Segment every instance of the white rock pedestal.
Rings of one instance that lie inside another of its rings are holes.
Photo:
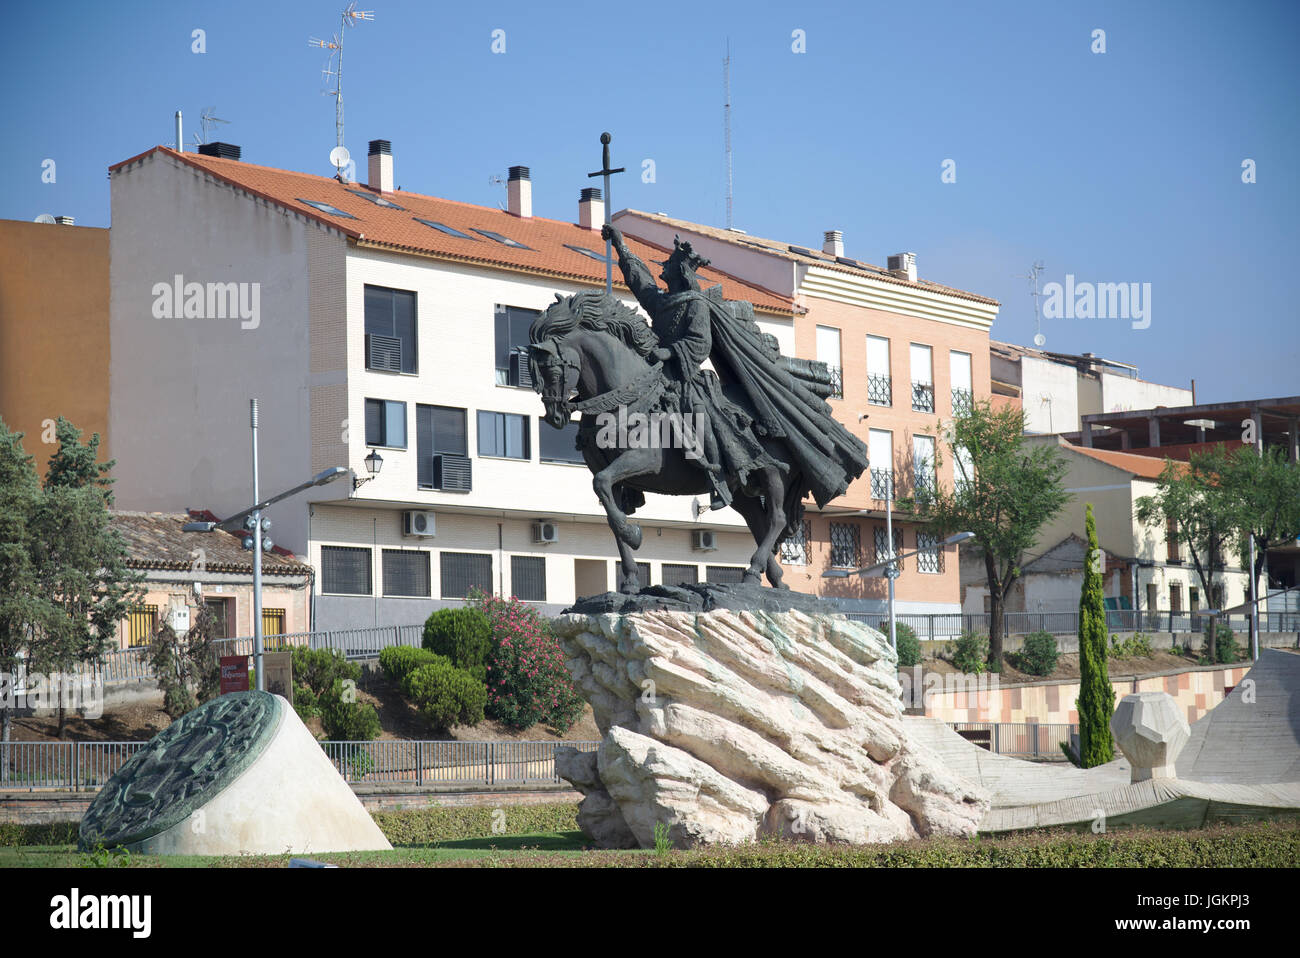
[[[119,846],[144,854],[242,855],[247,854],[297,854],[392,849],[388,841],[290,705],[280,696],[255,691],[223,695],[190,712],[159,734],[109,779],[81,822],[78,844],[84,849]]]
[[[597,752],[560,751],[556,771],[585,795],[577,820],[586,834],[602,847],[653,847],[656,825],[664,825],[674,846],[748,842],[770,834],[815,842],[878,843],[934,834],[973,835],[990,803],[984,790],[950,773],[931,750],[909,739],[904,729],[895,655],[880,632],[837,615],[716,609],[708,612],[666,610],[563,615],[556,622],[570,672],[592,706],[603,740]]]
[[[1176,778],[1175,761],[1190,737],[1189,726],[1175,700],[1165,692],[1150,691],[1127,695],[1121,700],[1112,716],[1110,727],[1117,742],[1131,766],[1131,782],[1135,783],[1153,779]]]

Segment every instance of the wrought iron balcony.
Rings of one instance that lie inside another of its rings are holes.
[[[868,374],[868,400],[869,404],[888,406],[892,405],[892,379],[888,376]]]
[[[827,364],[827,369],[831,378],[831,390],[830,398],[843,399],[843,386],[842,369],[840,366]]]
[[[873,499],[882,500],[892,499],[893,472],[888,469],[874,469],[870,469],[871,494]]]
[[[973,412],[973,394],[971,390],[963,388],[955,388],[951,390],[952,413],[955,417],[968,416]]]
[[[935,409],[934,388],[932,383],[912,382],[912,407],[914,411],[933,413]]]

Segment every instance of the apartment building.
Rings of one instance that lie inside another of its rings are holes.
[[[786,582],[796,590],[834,597],[847,610],[883,612],[888,588],[883,578],[824,579],[821,574],[829,568],[857,568],[887,559],[892,553],[886,522],[886,501],[911,496],[920,486],[953,483],[954,466],[944,441],[944,425],[975,401],[990,398],[989,329],[998,311],[997,301],[919,278],[913,253],[890,255],[884,268],[847,256],[842,231],[826,231],[820,250],[634,210],[626,210],[613,217],[623,231],[658,245],[670,245],[675,234],[687,239],[720,270],[794,301],[801,309],[793,319],[794,354],[828,363],[838,388],[830,404],[841,422],[868,445],[871,468],[843,496],[820,511],[809,500],[802,535],[786,541],[780,553]],[[894,509],[892,554],[924,550],[902,561],[902,575],[896,582],[897,610],[910,613],[957,612],[960,608],[960,580],[955,546],[943,548],[925,523]]]
[[[157,147],[112,167],[112,326],[110,424],[115,440],[117,504],[124,509],[237,513],[252,503],[249,398],[259,398],[261,498],[293,488],[329,467],[349,467],[356,474],[269,507],[270,536],[314,566],[312,625],[339,628],[420,622],[436,606],[460,603],[472,588],[516,595],[554,613],[581,596],[614,588],[614,543],[569,428],[559,432],[545,423],[522,356],[531,320],[556,297],[604,285],[600,191],[577,187],[572,220],[533,216],[530,169],[512,166],[504,211],[394,189],[394,156],[388,140],[370,143],[366,184],[243,163],[239,148],[214,143],[201,155]],[[752,552],[752,538],[733,511],[703,512],[688,498],[651,496],[636,517],[644,528],[643,582],[737,581]],[[728,298],[752,302],[757,323],[791,353],[796,349],[794,299],[714,268],[701,273]],[[629,245],[644,260],[664,259],[667,250],[629,234]],[[621,283],[614,291],[631,307],[637,304]]]

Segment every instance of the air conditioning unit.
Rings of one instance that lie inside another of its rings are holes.
[[[402,527],[403,535],[409,537],[431,537],[436,535],[435,513],[431,511],[418,511],[412,510],[402,512]]]
[[[693,539],[692,546],[695,551],[714,551],[717,549],[716,538],[716,533],[712,530],[702,529],[693,531]]]
[[[472,461],[466,456],[439,454],[432,457],[433,488],[445,491],[470,492],[472,488]]]
[[[557,525],[553,522],[549,521],[541,521],[533,523],[533,543],[553,543],[558,542],[559,538]]]

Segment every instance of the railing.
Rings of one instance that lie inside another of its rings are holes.
[[[886,500],[892,498],[892,487],[893,473],[891,469],[870,469],[871,494],[872,498],[878,500]]]
[[[315,649],[336,649],[350,660],[376,658],[383,648],[396,645],[419,647],[422,643],[423,623],[403,626],[389,626],[341,630],[306,632],[264,636],[264,651],[274,651],[305,646]],[[252,655],[254,639],[250,636],[216,641],[221,656]]]
[[[834,365],[827,364],[827,369],[830,376],[830,387],[831,389],[830,398],[843,399],[843,386],[842,367]]]
[[[950,723],[958,733],[975,733],[962,735],[973,743],[988,747],[991,752],[1007,756],[1027,759],[1066,760],[1060,746],[1071,741],[1071,736],[1078,733],[1078,724],[1038,723],[988,723],[967,722],[963,723]]]
[[[933,413],[935,409],[934,390],[933,384],[928,383],[912,382],[912,407],[914,411]]]
[[[954,417],[969,416],[973,410],[973,394],[970,389],[960,388],[952,388],[951,395],[952,413]]]
[[[892,377],[876,374],[868,374],[868,403],[877,405],[888,406],[892,405]]]
[[[1209,616],[1196,614],[1123,610],[1105,610],[1107,632],[1141,632],[1203,635],[1208,629]],[[908,625],[921,640],[953,641],[967,631],[988,634],[991,618],[990,614],[898,614],[895,621]],[[1077,635],[1079,628],[1078,610],[1004,613],[1004,636],[1019,636],[1041,631],[1057,635]],[[1260,631],[1282,633],[1300,632],[1300,613],[1259,613]],[[1218,621],[1232,629],[1242,645],[1249,627],[1247,614],[1236,614],[1229,616],[1219,616]],[[888,613],[846,612],[847,617],[878,628],[888,623]]]
[[[582,751],[595,751],[599,741],[517,742],[399,741],[360,742],[325,741],[320,744],[335,767],[349,784],[360,785],[552,785],[562,783],[555,771],[555,749],[566,745]],[[0,746],[0,790],[97,790],[147,742],[13,742]]]

